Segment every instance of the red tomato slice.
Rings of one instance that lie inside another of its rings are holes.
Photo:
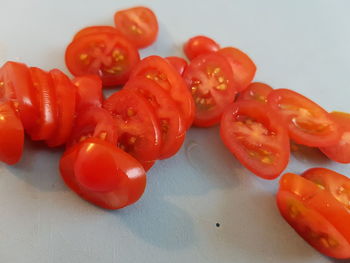
[[[191,90],[196,106],[195,118],[193,125],[201,127],[208,127],[219,123],[222,114],[226,107],[233,102],[237,93],[236,85],[232,76],[232,71],[227,61],[223,58],[215,53],[205,54],[193,59],[183,74],[184,79],[187,84],[189,90]]]
[[[184,44],[183,49],[185,54],[189,60],[191,60],[200,55],[206,54],[218,51],[220,48],[219,44],[218,44],[212,39],[206,36],[203,36],[199,35],[201,36],[196,36],[191,38]]]
[[[267,99],[268,95],[272,92],[273,88],[266,84],[259,82],[253,82],[255,83],[251,83],[242,93],[240,93],[238,98],[237,101],[248,100],[253,100],[258,101],[263,103],[267,103]]]
[[[81,143],[76,145],[65,152],[60,161],[60,169],[61,175],[66,184],[70,188],[82,198],[96,205],[106,209],[119,209],[132,204],[139,200],[143,193],[146,185],[146,175],[143,168],[136,160],[126,153],[106,142],[96,138],[91,138]]]
[[[176,104],[165,90],[155,82],[143,77],[139,77],[130,80],[124,87],[124,90],[131,90],[135,91],[146,99],[151,105],[157,117],[162,136],[162,143],[160,151],[159,159],[163,159],[168,158],[176,154],[182,145],[185,138],[185,134],[186,130],[179,110]]]
[[[143,167],[146,172],[147,172],[153,167],[156,162],[157,161],[150,161],[148,162],[140,162],[140,163]]]
[[[124,150],[138,160],[142,162],[154,161],[159,158],[161,143],[161,133],[156,114],[147,100],[135,92],[128,90],[122,90],[115,93],[106,100],[103,105],[104,108],[111,113],[118,127],[118,147]]]
[[[121,34],[115,27],[109,26],[89,26],[91,27],[86,27],[77,32],[74,37],[73,40],[75,40],[88,35],[92,35],[102,33],[108,33],[117,34]]]
[[[177,104],[181,111],[182,117],[186,124],[186,128],[189,128],[192,124],[194,117],[195,107],[194,102],[191,95],[186,86],[186,84],[182,78],[176,70],[164,59],[158,56],[150,56],[143,59],[134,69],[131,74],[130,78],[133,78],[137,76],[142,76],[152,80],[158,83],[161,87],[167,91]]]
[[[270,107],[259,102],[253,101],[244,101],[233,104],[225,111],[222,117],[220,131],[221,138],[227,147],[243,165],[255,174],[265,179],[275,179],[286,167],[288,163],[290,151],[289,140],[286,127],[281,124],[278,117]]]
[[[76,97],[76,107],[77,111],[81,111],[83,109],[91,106],[100,107],[102,106],[103,97],[102,88],[102,82],[100,78],[96,75],[86,75],[79,77],[75,78],[72,82],[77,88],[76,87],[77,92]]]
[[[95,74],[100,76],[104,86],[111,86],[123,84],[128,80],[130,72],[140,59],[137,49],[126,39],[122,35],[113,33],[97,33],[80,37],[72,42],[66,49],[65,59],[67,67],[74,76],[79,76],[89,74]]]
[[[55,91],[57,107],[57,128],[54,134],[46,141],[49,147],[53,147],[63,145],[68,139],[70,135],[72,128],[75,115],[75,109],[76,91],[75,87],[70,80],[64,73],[57,69],[52,69],[49,73],[53,81]]]
[[[123,33],[125,37],[137,47],[142,48],[146,47],[152,44],[156,40],[158,33],[158,23],[156,15],[154,14],[152,10],[146,7],[139,6],[127,9],[121,10],[115,13],[114,19],[116,27],[119,30]]]
[[[227,47],[219,50],[218,53],[226,58],[230,64],[233,72],[235,82],[238,84],[238,88],[237,88],[239,92],[243,91],[252,81],[254,78],[256,70],[256,66],[249,56],[240,50],[232,47]]]
[[[180,75],[183,75],[183,73],[187,67],[188,65],[187,61],[184,59],[180,57],[174,56],[170,56],[165,58],[176,70]]]
[[[7,164],[12,165],[18,162],[22,156],[24,140],[24,133],[23,126],[12,103],[13,102],[1,102],[0,105],[0,161],[7,163]]]
[[[279,114],[285,121],[288,125],[289,133],[291,139],[300,144],[313,147],[321,147],[334,145],[339,141],[340,135],[340,131],[338,126],[332,119],[328,112],[312,101],[300,94],[288,89],[278,89],[272,91],[268,97],[268,104],[275,110],[279,112]]]

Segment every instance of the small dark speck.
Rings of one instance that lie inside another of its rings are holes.
[[[216,227],[220,227],[220,223],[216,223]]]

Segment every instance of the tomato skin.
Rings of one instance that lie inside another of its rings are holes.
[[[90,27],[86,27],[78,31],[74,36],[73,40],[76,40],[80,38],[88,35],[92,35],[102,33],[108,33],[117,34],[121,34],[115,27],[109,26],[88,26]]]
[[[248,85],[248,86],[245,90],[240,93],[237,99],[237,101],[250,100],[255,100],[266,104],[268,95],[272,92],[273,88],[268,85],[264,83],[259,82],[255,82]]]
[[[157,161],[150,161],[148,162],[140,162],[140,163],[143,167],[146,172],[147,172],[153,167],[156,162]]]
[[[212,39],[206,36],[199,35],[191,38],[184,44],[183,49],[186,56],[189,60],[191,60],[200,55],[206,54],[218,51],[220,48],[219,44],[218,44]]]
[[[73,79],[73,83],[76,87],[77,94],[76,95],[76,107],[77,111],[79,111],[83,110],[83,109],[91,106],[100,107],[102,106],[103,97],[102,88],[102,82],[100,78],[96,75],[87,75],[79,77]]]
[[[187,61],[184,59],[180,57],[174,56],[170,56],[165,58],[177,71],[180,75],[183,75],[183,73],[187,67],[188,65]]]

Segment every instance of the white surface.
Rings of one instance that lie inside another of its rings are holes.
[[[110,212],[99,209],[83,201],[66,188],[60,179],[57,168],[60,151],[53,152],[28,142],[22,162],[13,167],[0,164],[0,262],[9,263],[35,262],[40,263],[79,263],[150,262],[154,263],[189,262],[289,263],[302,262],[318,263],[339,262],[322,256],[307,245],[279,216],[274,199],[277,183],[260,180],[245,169],[231,156],[220,141],[217,127],[201,130],[192,128],[180,153],[172,159],[159,162],[150,172],[147,190],[141,201],[133,206],[117,212]],[[181,44],[188,38],[196,34],[205,34],[211,36],[224,46],[231,45],[241,48],[251,56],[258,66],[256,80],[266,82],[277,88],[289,88],[303,93],[330,110],[350,111],[349,101],[350,91],[349,79],[350,65],[350,1],[309,1],[301,0],[279,1],[186,0],[166,1],[143,1],[154,10],[160,20],[160,35],[157,43],[141,54],[179,55]],[[0,33],[0,58],[2,63],[9,59],[16,60],[47,69],[56,67],[66,70],[63,60],[64,49],[75,32],[84,26],[99,24],[112,24],[113,13],[118,9],[142,3],[137,1],[43,0],[1,0]],[[318,166],[329,167],[345,174],[349,166],[332,163],[316,151],[310,150],[308,154],[299,153],[293,157],[287,171],[300,172],[309,167]],[[222,226],[216,227],[217,221]]]

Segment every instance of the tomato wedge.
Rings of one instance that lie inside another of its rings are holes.
[[[267,103],[267,99],[268,95],[272,92],[273,88],[268,85],[264,83],[258,82],[254,82],[249,85],[246,89],[239,94],[237,101],[248,100],[253,100],[258,101],[263,103]]]
[[[185,54],[189,60],[191,60],[200,55],[206,54],[218,51],[220,48],[219,44],[217,43],[212,39],[206,36],[199,35],[191,38],[184,44],[183,49]]]
[[[184,59],[180,57],[174,56],[170,56],[165,58],[176,70],[180,75],[183,75],[183,73],[187,67],[188,65],[187,61]]]
[[[96,75],[87,75],[79,77],[78,77],[73,80],[73,83],[76,87],[77,92],[76,97],[76,107],[77,111],[79,111],[83,110],[83,109],[91,106],[100,107],[102,106],[103,97],[102,90],[102,82],[100,78]]]
[[[313,147],[321,147],[334,145],[340,140],[340,130],[338,125],[333,120],[329,113],[312,101],[300,94],[291,90],[285,89],[276,89],[271,92],[268,97],[268,103],[274,110],[278,111],[280,115],[288,125],[289,134],[291,139],[300,144]]]
[[[253,101],[241,101],[230,106],[224,113],[222,117],[220,129],[220,134],[223,141],[226,146],[236,157],[243,165],[255,174],[265,179],[275,179],[287,167],[290,152],[289,139],[286,127],[281,124],[275,112],[268,106],[259,102]]]
[[[115,13],[114,19],[115,23],[117,29],[121,31],[126,38],[138,48],[144,48],[152,44],[156,40],[158,33],[158,24],[157,17],[151,9],[141,6],[131,8],[122,10]]]
[[[120,34],[119,29],[118,31],[115,27],[109,26],[88,26],[90,27],[86,27],[77,32],[74,37],[73,40],[75,40],[88,35],[92,35],[101,33],[105,33]]]

